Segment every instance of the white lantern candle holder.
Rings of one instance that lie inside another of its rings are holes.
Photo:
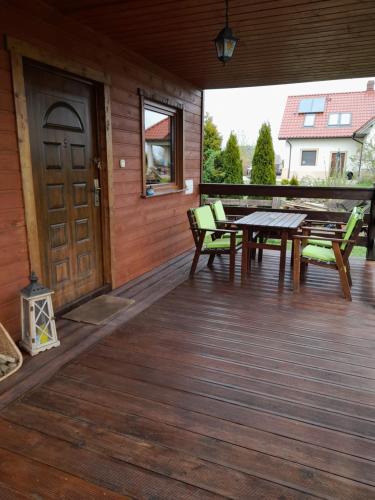
[[[22,330],[22,338],[20,345],[33,356],[50,348],[59,346],[60,342],[57,337],[56,327],[52,301],[52,297],[53,291],[38,283],[38,279],[33,271],[30,277],[30,284],[21,291],[21,308]]]

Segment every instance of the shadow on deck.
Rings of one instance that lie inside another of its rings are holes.
[[[39,495],[44,498],[122,498],[127,495],[139,498],[184,498],[299,499],[312,497],[346,499],[375,498],[375,297],[375,263],[352,259],[353,303],[342,300],[337,273],[316,267],[309,268],[306,282],[299,295],[292,294],[289,267],[282,293],[278,287],[278,262],[276,254],[266,252],[262,264],[256,264],[249,279],[241,284],[238,267],[235,283],[228,282],[228,259],[217,259],[212,270],[205,268],[191,280],[186,280],[129,321],[116,319],[113,332],[63,367],[50,379],[2,410],[0,422],[1,442],[0,493],[3,498],[19,498],[18,491],[26,496]]]

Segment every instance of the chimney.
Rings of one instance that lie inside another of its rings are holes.
[[[367,91],[374,91],[374,80],[369,80],[367,83]]]

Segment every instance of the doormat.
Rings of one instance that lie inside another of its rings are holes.
[[[133,300],[110,295],[101,295],[63,315],[63,318],[78,322],[88,323],[90,324],[99,325],[107,323],[114,315],[124,310],[133,304],[135,301]]]

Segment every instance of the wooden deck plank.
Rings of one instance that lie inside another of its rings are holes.
[[[262,491],[263,498],[276,499],[283,495],[291,499],[304,498],[300,493],[289,488],[256,478],[242,472],[203,460],[199,458],[186,455],[178,451],[151,443],[146,444],[144,440],[116,433],[94,423],[89,426],[80,420],[70,418],[57,413],[51,414],[50,410],[44,410],[27,405],[17,404],[4,412],[5,418],[57,438],[63,434],[71,443],[119,460],[185,483],[202,488],[217,495],[232,498],[252,498],[258,491]],[[202,492],[202,499],[206,494]]]
[[[204,268],[193,278],[184,281],[191,259],[186,255],[116,292],[120,295],[136,297],[140,304],[133,315],[116,318],[104,331],[94,328],[91,333],[94,338],[70,357],[64,350],[56,374],[51,378],[53,367],[40,371],[47,376],[42,384],[0,412],[0,463],[0,486],[10,498],[21,498],[33,493],[48,498],[53,496],[33,482],[26,491],[7,476],[9,468],[21,471],[26,483],[28,475],[48,477],[50,472],[54,488],[66,477],[68,490],[62,489],[61,498],[88,497],[99,497],[103,492],[116,498],[122,495],[138,498],[216,498],[303,499],[308,498],[375,499],[375,362],[374,298],[375,264],[353,259],[353,303],[348,303],[341,298],[338,276],[319,269],[308,270],[306,282],[297,296],[291,291],[290,270],[287,265],[284,290],[278,286],[278,253],[265,252],[262,264],[254,263],[250,281],[241,282],[238,258],[235,282],[228,282],[228,260],[218,258],[211,270]],[[77,330],[67,323],[66,340]],[[32,365],[26,371],[32,376]]]
[[[79,500],[81,497],[114,500],[119,500],[125,497],[112,492],[106,488],[89,483],[76,477],[34,460],[28,459],[19,454],[0,448],[0,485],[5,483],[7,488],[15,494],[14,498],[43,498],[54,500],[57,498],[66,498]],[[7,493],[2,492],[0,487],[0,494],[2,499],[13,498]]]
[[[195,457],[197,456],[214,464],[218,464],[265,479],[271,479],[278,484],[290,487],[297,485],[304,488],[308,493],[320,496],[332,496],[336,493],[342,499],[352,500],[353,494],[352,484],[344,478],[285,460],[240,446],[234,445],[228,442],[201,434],[203,428],[193,431],[179,427],[177,422],[172,425],[154,419],[152,414],[147,413],[147,409],[143,408],[143,412],[147,417],[140,416],[141,412],[137,412],[133,406],[127,412],[83,400],[70,397],[59,392],[57,398],[55,392],[40,389],[34,392],[27,400],[27,404],[54,411],[94,424],[98,424],[118,433],[128,435],[186,453]],[[362,489],[364,496],[370,495],[372,490],[368,487],[356,485],[355,490]]]

